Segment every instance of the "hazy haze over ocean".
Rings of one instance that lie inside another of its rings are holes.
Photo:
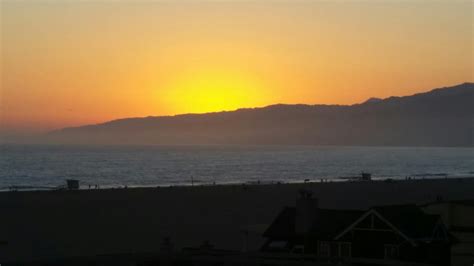
[[[334,178],[357,175],[362,171],[371,172],[374,177],[387,178],[404,178],[408,175],[445,173],[449,176],[474,176],[474,148],[434,148],[412,147],[343,147],[297,146],[36,146],[2,145],[0,155],[0,189],[5,189],[9,186],[54,186],[63,185],[66,178],[80,179],[82,187],[98,184],[103,188],[125,186],[190,185],[192,176],[196,184],[257,182],[277,182],[297,182],[305,179]]]

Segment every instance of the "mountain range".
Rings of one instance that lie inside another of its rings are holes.
[[[347,105],[310,105],[298,104],[292,105],[278,104],[260,108],[242,109],[213,113],[121,119],[99,124],[63,129],[51,132],[43,137],[43,141],[51,143],[86,144],[140,144],[179,145],[238,144],[263,145],[358,145],[381,146],[462,146],[473,147],[474,121],[474,83],[465,83],[451,87],[439,88],[428,92],[402,97],[392,97],[384,99],[372,98],[361,104]]]

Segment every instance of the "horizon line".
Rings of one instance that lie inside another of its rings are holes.
[[[122,120],[135,119],[158,118],[169,118],[183,116],[201,115],[212,114],[217,114],[221,113],[234,112],[241,110],[245,110],[264,109],[269,107],[278,106],[331,106],[348,107],[352,106],[361,105],[365,103],[371,99],[378,99],[382,101],[393,98],[398,98],[411,97],[417,95],[428,93],[432,92],[437,90],[451,88],[466,85],[474,84],[474,81],[468,81],[460,83],[453,85],[434,88],[429,90],[411,94],[407,95],[397,96],[390,96],[385,98],[371,97],[362,102],[355,103],[351,104],[325,104],[295,103],[276,103],[262,106],[246,107],[241,107],[234,109],[214,111],[198,113],[198,112],[181,113],[164,115],[150,115],[146,116],[126,117],[118,118],[96,123],[85,124],[76,126],[71,126],[47,130],[46,132],[50,132],[59,131],[65,129],[74,128],[78,128],[86,126],[93,126],[120,121]]]

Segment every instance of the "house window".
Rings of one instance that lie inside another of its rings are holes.
[[[339,256],[345,258],[351,257],[351,243],[347,242],[341,242],[339,248]]]
[[[304,245],[296,245],[292,248],[291,252],[297,254],[303,254],[304,252]]]
[[[288,242],[286,241],[281,241],[275,240],[271,241],[271,240],[266,244],[265,248],[264,246],[265,251],[271,251],[278,252],[285,251],[289,251],[288,246]]]
[[[389,244],[385,244],[384,247],[384,258],[387,259],[395,259],[399,257],[399,249],[398,245]]]
[[[273,249],[285,249],[287,246],[288,242],[286,241],[272,241],[268,244],[268,248]]]
[[[321,241],[319,244],[318,255],[322,257],[329,257],[330,255],[330,244],[329,242]]]

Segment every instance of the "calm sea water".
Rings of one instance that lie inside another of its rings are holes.
[[[409,175],[446,174],[450,177],[463,176],[474,176],[474,148],[350,147],[280,146],[128,146],[32,146],[4,145],[0,148],[0,189],[5,189],[10,186],[56,186],[63,185],[65,179],[80,179],[82,188],[97,184],[103,187],[175,185],[189,185],[193,179],[195,184],[259,182],[300,182],[305,179],[336,178],[358,175],[362,171],[367,171],[379,178],[404,178]]]

